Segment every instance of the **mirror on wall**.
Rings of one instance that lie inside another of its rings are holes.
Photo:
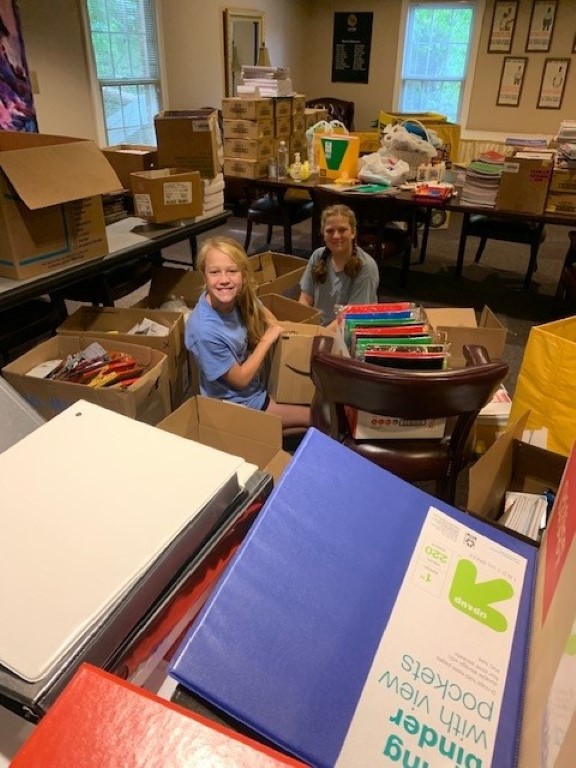
[[[242,65],[253,65],[257,63],[259,49],[264,40],[264,12],[260,11],[233,9],[225,9],[224,14],[224,47],[225,69],[225,96],[235,96],[236,86],[240,81]]]

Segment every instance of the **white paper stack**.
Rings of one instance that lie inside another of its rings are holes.
[[[4,630],[0,634],[0,663],[26,681],[37,681],[47,676],[78,641],[97,629],[105,616],[145,577],[153,578],[154,567],[176,541],[198,530],[211,515],[221,515],[238,493],[237,473],[245,466],[244,460],[136,421],[81,400],[0,454],[0,482],[3,493],[0,538],[3,547],[0,562],[0,613]]]

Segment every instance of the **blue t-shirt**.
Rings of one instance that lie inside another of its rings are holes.
[[[332,259],[329,255],[326,263],[327,271],[327,277],[324,283],[314,282],[312,274],[312,269],[320,260],[325,249],[321,247],[312,253],[300,282],[300,287],[303,292],[313,297],[313,306],[321,311],[323,325],[328,325],[335,317],[334,305],[359,304],[373,304],[378,302],[379,271],[375,260],[368,254],[358,247],[357,254],[362,262],[362,266],[358,275],[354,278],[349,277],[344,271],[335,272]]]
[[[243,364],[249,355],[247,339],[247,332],[237,308],[228,314],[219,313],[207,303],[205,291],[189,316],[186,326],[185,337],[186,347],[194,356],[198,365],[200,377],[200,391],[202,395],[237,403],[261,410],[265,404],[267,393],[259,374],[243,390],[233,389],[226,382],[223,377],[236,363]]]

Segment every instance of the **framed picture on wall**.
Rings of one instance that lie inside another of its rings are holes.
[[[566,58],[547,58],[544,63],[542,78],[537,104],[537,108],[542,109],[560,109],[562,104],[570,63],[570,59]]]
[[[526,52],[548,52],[550,49],[557,8],[557,0],[533,0],[530,22],[526,46]]]
[[[526,68],[528,60],[527,57],[505,57],[503,63],[496,104],[499,106],[506,106],[517,107],[520,101]]]
[[[511,50],[515,26],[518,7],[518,2],[514,0],[504,1],[497,0],[494,5],[493,17],[488,45],[488,53],[509,53]]]

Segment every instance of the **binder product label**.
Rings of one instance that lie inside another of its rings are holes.
[[[491,765],[523,585],[526,571],[526,559],[431,506],[422,528],[387,626],[383,634],[336,764],[337,768],[351,768],[358,765],[358,756],[363,754],[364,765],[454,766],[460,768],[486,768]]]

